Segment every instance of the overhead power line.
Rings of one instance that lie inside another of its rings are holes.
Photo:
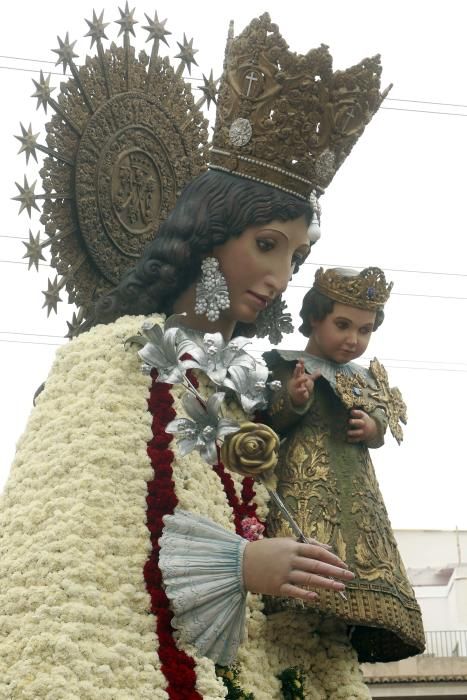
[[[462,109],[467,109],[467,105],[455,103],[438,101],[404,98],[386,97],[381,109],[410,112],[416,112],[440,115],[449,116],[456,116],[467,117],[467,114],[442,111],[417,109],[402,107],[393,107],[385,106],[387,102],[392,102],[431,105],[442,107],[452,107]],[[16,56],[4,55],[0,55],[0,59],[15,61],[24,61],[34,63],[56,65],[56,62],[52,60],[38,59]],[[0,69],[30,72],[40,72],[40,69],[19,67],[15,66],[5,66],[1,65]],[[71,77],[70,73],[50,71],[52,75],[66,76]],[[192,82],[199,82],[203,79],[191,76],[185,79]]]
[[[418,359],[409,358],[405,357],[401,358],[387,357],[378,358],[383,362],[398,362],[424,364],[465,366],[467,372],[467,362],[463,361],[438,360]],[[49,334],[45,333],[14,331],[4,330],[0,330],[0,334],[22,336],[30,338],[31,337],[39,337],[54,338],[66,340],[63,335]],[[360,359],[363,361],[369,362],[373,359],[373,355],[369,356],[364,355]],[[253,349],[254,352],[264,352],[265,348],[261,350]],[[0,342],[2,340],[9,340],[0,338]],[[52,343],[60,345],[62,343]]]
[[[445,276],[467,277],[467,273],[448,272],[406,269],[398,268],[391,268],[384,266],[384,272],[397,272],[404,273],[423,274]],[[321,263],[309,261],[305,261],[303,265],[312,265],[318,267],[332,268],[349,267],[348,265],[338,264]],[[366,266],[361,265],[355,266],[350,266],[360,269]]]
[[[29,68],[25,68],[13,66],[8,66],[0,65],[0,69],[5,70],[17,71],[24,72],[41,73],[40,69]],[[69,75],[65,73],[65,74],[54,71],[50,71],[48,72],[52,75],[58,75],[62,77]]]
[[[450,276],[463,278],[467,278],[467,273],[426,270],[407,269],[399,268],[392,268],[384,266],[384,272],[391,272],[413,274],[431,275],[436,276]],[[332,263],[305,261],[302,265],[311,265],[317,267],[333,268],[348,267],[348,265]],[[5,238],[27,242],[29,238],[11,234],[0,234],[0,239]],[[354,265],[350,266],[355,268],[360,269],[366,266],[362,265]],[[2,262],[16,262],[7,260]],[[21,264],[27,264],[25,261]]]
[[[378,358],[383,362],[385,367],[389,369],[398,369],[422,371],[433,372],[463,373],[467,374],[467,369],[439,367],[426,367],[402,365],[398,365],[386,364],[385,358]],[[265,351],[269,351],[271,348],[252,348],[248,351],[254,355],[262,355]],[[409,359],[406,359],[405,362],[413,362]],[[365,357],[360,359],[366,359]],[[416,363],[416,360],[412,361]]]
[[[0,333],[4,334],[13,335],[25,336],[29,337],[31,336],[36,337],[40,337],[59,338],[64,339],[64,335],[48,334],[32,332],[5,331],[0,330]]]
[[[43,342],[25,340],[21,340],[7,339],[0,338],[0,342],[6,343],[25,344],[43,345],[50,346],[60,346],[64,344],[65,343]]]
[[[405,296],[425,298],[435,299],[456,300],[466,300],[467,302],[467,297],[460,296],[440,295],[423,294],[413,293],[395,292],[391,292],[391,297],[396,296]],[[291,289],[293,288],[310,290],[310,285],[289,284],[287,289]]]
[[[467,374],[467,369],[461,369],[441,367],[427,367],[385,364],[385,366],[390,369],[400,369],[433,372],[463,373]],[[51,346],[61,346],[66,343],[43,342],[21,339],[16,339],[18,340],[0,338],[0,342],[22,344],[29,344]],[[261,354],[266,350],[265,348],[261,349],[256,348],[250,350],[251,353],[257,355]],[[412,360],[407,359],[406,362],[412,362]],[[381,361],[385,361],[383,357]]]
[[[446,116],[467,117],[467,114],[463,113],[457,113],[443,111],[431,110],[427,110],[412,108],[408,108],[390,107],[382,105],[379,109],[386,110],[406,112],[421,113],[429,114]]]
[[[14,60],[18,60],[31,62],[42,63],[47,63],[54,64],[54,66],[56,62],[52,60],[38,59],[36,59],[28,57],[23,57],[4,55],[0,55],[0,59]]]
[[[435,299],[452,300],[463,300],[467,301],[467,297],[462,296],[444,295],[436,295],[419,293],[392,292],[390,296],[406,296],[410,297]],[[25,266],[29,264],[25,261],[17,260],[0,260],[0,264],[17,264]],[[310,285],[305,285],[289,284],[287,289],[304,289],[308,290],[310,287]]]
[[[467,109],[467,104],[461,104],[451,103],[432,101],[413,99],[398,98],[394,98],[386,97],[385,102],[389,101],[400,102],[406,102],[420,104],[429,104],[437,106],[454,107],[459,108],[463,108]]]

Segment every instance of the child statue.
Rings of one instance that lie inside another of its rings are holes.
[[[305,534],[333,546],[334,550],[349,563],[357,578],[347,586],[346,597],[321,594],[316,608],[345,622],[361,661],[387,661],[418,653],[423,647],[423,632],[420,611],[400,558],[368,450],[382,447],[388,424],[398,443],[403,439],[399,421],[406,422],[406,410],[399,391],[389,387],[385,368],[374,358],[368,369],[353,362],[365,353],[373,333],[383,322],[385,305],[393,284],[387,284],[382,270],[369,267],[359,272],[347,269],[318,269],[313,286],[303,298],[300,332],[308,339],[304,351],[271,351],[264,355],[276,378],[283,382],[283,390],[274,396],[269,411],[272,426],[287,435],[281,449],[278,471],[278,492]],[[291,534],[280,513],[273,507],[268,518],[268,534]],[[276,599],[269,606],[275,610],[284,608]]]

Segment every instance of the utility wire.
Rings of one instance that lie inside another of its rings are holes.
[[[460,296],[442,295],[435,295],[419,293],[392,292],[390,296],[401,296],[414,297],[434,299],[453,300],[463,300],[467,301],[467,297]],[[25,266],[29,264],[25,261],[4,260],[0,260],[0,264],[19,264]],[[287,289],[304,289],[308,290],[310,287],[309,285],[305,285],[289,284]]]
[[[0,69],[6,70],[35,73],[40,73],[41,71],[40,69],[24,68],[19,67],[9,66],[0,65]],[[54,71],[50,71],[48,72],[52,75],[58,75],[62,77],[69,77],[69,74],[65,74]]]
[[[0,260],[0,264],[13,264],[28,265],[28,264],[25,260],[24,262],[20,260],[16,261],[17,260]]]
[[[442,367],[425,367],[401,365],[395,365],[387,364],[386,367],[393,369],[399,369],[425,371],[459,373],[467,373],[467,369],[450,368]],[[19,340],[0,338],[0,342],[23,344],[29,344],[53,346],[60,346],[66,343],[42,342],[18,339]],[[423,360],[412,360],[408,358],[381,358],[381,360],[385,362],[390,361],[419,362],[435,363],[439,361]],[[17,333],[19,335],[25,335],[43,337],[62,337],[52,335],[31,333],[27,334]],[[250,351],[254,354],[262,354],[266,349],[254,348]],[[464,364],[466,363],[444,362],[444,364]],[[10,333],[7,331],[0,331],[2,333]],[[361,358],[368,361],[369,358]]]
[[[436,271],[418,270],[395,268],[391,268],[384,266],[384,271],[391,272],[422,274],[435,275],[446,276],[467,277],[467,273],[446,272]],[[348,265],[323,263],[319,263],[310,261],[305,261],[302,265],[312,265],[318,267],[332,268],[345,267],[349,267]],[[361,268],[365,267],[361,265],[355,266],[352,265],[351,267]]]
[[[440,106],[462,108],[467,109],[467,104],[450,103],[446,102],[406,98],[386,97],[384,102],[396,102],[411,103]],[[29,58],[31,57],[25,57],[5,55],[0,55],[0,59],[19,61],[24,61],[36,63],[56,65],[56,61],[52,60]],[[191,80],[201,80],[201,78],[190,77]],[[61,72],[60,75],[64,75]]]
[[[423,294],[415,293],[391,292],[391,297],[396,296],[405,296],[427,298],[434,299],[457,300],[466,300],[467,302],[467,297],[440,295]],[[311,285],[305,285],[289,284],[287,289],[304,289],[309,290]]]
[[[0,59],[14,60],[18,60],[31,62],[42,63],[48,63],[55,64],[55,61],[42,59],[38,59],[23,57],[4,55],[0,55]]]
[[[418,274],[440,276],[449,276],[467,278],[467,273],[436,271],[422,270],[395,268],[383,266],[385,272],[391,272],[413,274]],[[302,265],[309,265],[317,267],[333,268],[344,267],[348,267],[348,265],[343,265],[341,264],[305,261]],[[28,238],[10,234],[0,234],[0,239],[5,238],[28,242]],[[365,267],[361,265],[353,265],[350,267],[360,268]],[[13,261],[3,261],[6,262],[15,262]],[[27,264],[25,261],[23,264]]]
[[[467,114],[463,113],[455,113],[443,111],[431,110],[427,110],[412,108],[406,108],[392,107],[382,106],[378,109],[387,110],[408,112],[423,113],[437,115],[452,116],[463,117],[467,117]]]
[[[467,362],[442,360],[443,361],[406,358],[380,357],[381,361],[386,362],[403,362],[427,364],[461,365],[465,365],[467,370]],[[65,340],[64,336],[61,335],[31,332],[8,331],[0,330],[0,334],[23,336],[30,337],[36,337],[59,338]],[[368,362],[372,360],[374,356],[362,356],[360,359]],[[265,349],[260,350],[253,350],[256,352],[264,352]]]
[[[385,364],[386,368],[395,370],[399,369],[421,371],[433,372],[437,372],[460,373],[467,374],[467,369],[448,368],[440,367],[423,367],[417,366],[399,365]],[[270,349],[262,348],[252,348],[249,352],[255,355],[262,355],[265,351]],[[412,362],[412,360],[407,359],[406,362]],[[385,362],[384,358],[380,359]]]
[[[435,101],[401,98],[391,98],[387,97],[380,109],[410,112],[415,112],[440,115],[467,117],[467,114],[447,112],[443,111],[427,110],[402,107],[390,107],[384,105],[389,101],[403,103],[421,104],[448,107],[453,107],[463,109],[467,109],[467,105]],[[36,63],[57,65],[55,61],[14,56],[0,55],[1,59],[26,61]],[[5,66],[1,65],[0,69],[12,70],[38,73],[41,69],[26,68],[11,66]],[[186,80],[193,82],[201,82],[202,78],[189,76]],[[66,76],[71,77],[70,73],[53,72],[52,70],[51,74],[58,75],[62,77]]]
[[[461,104],[441,102],[414,99],[394,98],[386,97],[384,101],[407,102],[411,103],[424,104],[430,104],[438,106],[454,107],[459,108],[463,108],[467,109],[467,104]]]
[[[63,338],[65,336],[53,334],[46,334],[33,332],[29,332],[7,331],[0,330],[0,333],[4,334],[13,335],[40,337]]]
[[[34,341],[22,340],[4,339],[0,339],[0,342],[6,343],[25,344],[43,345],[52,346],[59,346],[64,345],[64,343],[42,342]]]

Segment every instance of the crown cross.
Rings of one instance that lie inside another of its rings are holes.
[[[356,115],[354,106],[350,106],[348,110],[346,112],[344,116],[343,123],[341,128],[344,133],[346,132],[350,124],[355,117]]]
[[[259,78],[257,74],[253,71],[252,71],[247,75],[245,77],[245,81],[248,81],[248,85],[247,89],[246,96],[249,97],[251,92],[252,84],[259,81]]]

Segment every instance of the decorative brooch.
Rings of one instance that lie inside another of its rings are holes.
[[[400,423],[407,424],[407,408],[400,391],[397,387],[390,388],[387,372],[385,368],[375,357],[370,363],[369,371],[373,379],[373,386],[359,375],[355,374],[349,376],[340,372],[336,373],[336,391],[344,404],[349,409],[357,407],[367,412],[371,412],[377,408],[382,408],[387,415],[389,428],[399,445],[403,439],[403,431]]]

